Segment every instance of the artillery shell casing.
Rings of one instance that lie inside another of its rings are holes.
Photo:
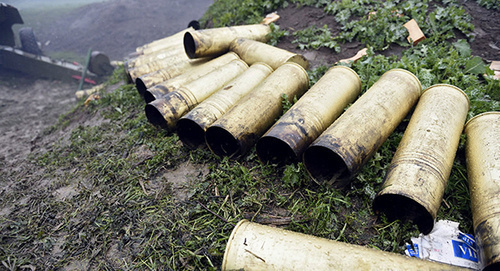
[[[411,118],[406,130],[388,169],[384,183],[380,191],[375,198],[373,206],[376,213],[385,213],[389,219],[412,220],[423,234],[427,234],[432,230],[437,213],[441,203],[451,170],[469,108],[469,99],[463,91],[452,85],[439,84],[427,88],[422,95]]]
[[[238,38],[231,43],[230,50],[238,54],[240,57],[242,59],[250,65],[254,63],[261,62],[265,63],[269,65],[274,69],[276,69],[284,63],[289,62],[294,62],[300,65],[305,69],[308,69],[308,62],[306,58],[301,55],[290,52],[286,50],[269,45],[262,42],[242,38]]]
[[[177,62],[155,71],[140,76],[141,80],[144,84],[151,85],[155,85],[177,76],[196,67],[201,65],[209,61],[209,58],[201,58],[199,59],[189,60]],[[134,81],[137,87],[137,79],[139,78],[135,78]],[[131,77],[134,78],[134,76]]]
[[[129,69],[130,76],[134,82],[139,77],[148,74],[163,70],[164,71],[168,71],[169,74],[175,74],[169,76],[175,76],[196,65],[206,62],[208,58],[195,59],[191,59],[187,58],[184,54],[178,54],[165,59],[155,61],[147,63],[146,64]],[[178,70],[182,72],[179,73],[173,73]],[[170,77],[164,80],[171,78]]]
[[[268,34],[272,31],[268,25],[258,24],[254,24],[252,25],[247,25],[216,28],[187,32],[184,34],[184,45],[186,54],[191,58],[195,58],[220,55],[229,51],[230,42],[237,38],[243,38],[266,42],[268,41]]]
[[[131,60],[127,61],[128,68],[130,69],[156,61],[157,61],[170,58],[179,54],[184,54],[184,51],[183,46],[179,45],[180,46],[176,46],[155,52],[147,55],[143,55]]]
[[[335,66],[327,71],[323,77],[304,94],[278,121],[257,143],[256,149],[259,159],[265,163],[267,162],[281,164],[285,164],[289,162],[296,162],[301,158],[304,151],[343,111],[348,104],[353,102],[360,93],[361,89],[361,82],[359,77],[356,72],[349,68],[344,66]]]
[[[330,184],[336,187],[344,187],[385,141],[416,103],[421,93],[421,86],[417,77],[404,69],[394,69],[384,73],[376,83],[371,87],[311,144],[304,152],[303,160],[307,170],[313,179],[319,184]]]
[[[143,96],[146,102],[149,103],[182,86],[193,81],[226,64],[236,59],[240,59],[238,55],[232,52],[229,52],[225,54],[200,65],[194,67],[177,76],[158,83],[154,80],[150,80],[142,77],[136,79],[136,86],[138,90]]]
[[[162,99],[158,99],[146,105],[145,112],[148,119],[151,123],[170,131],[174,130],[178,119],[219,89],[229,82],[248,68],[248,65],[240,59],[236,59],[225,65],[176,90],[165,95]]]
[[[232,107],[240,99],[251,91],[267,77],[272,73],[273,69],[265,63],[255,63],[245,71],[222,88],[204,101],[179,120],[177,124],[177,133],[181,141],[186,145],[193,148],[205,143],[205,132],[208,127]]]
[[[383,251],[363,246],[350,244],[264,225],[242,220],[234,228],[228,240],[223,259],[221,270],[317,270],[359,270],[370,271],[393,270],[469,270],[459,267]]]
[[[473,224],[475,236],[480,248],[481,256],[486,271],[500,270],[500,112],[487,112],[476,116],[468,121],[465,127],[465,132],[467,136],[466,145],[466,155],[467,171],[471,201],[471,205],[473,220]]]
[[[172,46],[181,45],[183,46],[183,38],[186,32],[193,31],[195,31],[195,29],[191,27],[189,27],[185,29],[167,37],[160,39],[136,48],[136,52],[137,52],[142,55],[145,55],[150,54],[155,52]]]
[[[307,73],[301,65],[289,62],[282,65],[270,75],[260,84],[244,97],[238,101],[238,103],[208,128],[206,132],[206,142],[212,152],[220,156],[238,156],[244,154],[275,121],[283,111],[282,104],[282,97],[285,93],[290,102],[294,96],[300,97],[307,90],[309,82]]]

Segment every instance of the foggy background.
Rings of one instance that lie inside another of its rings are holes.
[[[54,58],[72,61],[82,61],[90,48],[94,51],[100,51],[109,56],[111,60],[122,60],[137,47],[150,42],[173,34],[186,28],[189,22],[193,20],[199,20],[214,0],[57,0],[0,0],[5,3],[12,5],[18,9],[24,21],[23,25],[17,24],[12,27],[17,37],[18,29],[28,26],[32,28],[44,54]]]

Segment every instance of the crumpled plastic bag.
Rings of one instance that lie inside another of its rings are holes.
[[[473,235],[460,232],[458,228],[459,223],[445,220],[441,220],[436,222],[432,231],[427,235],[420,234],[418,237],[411,237],[412,245],[406,244],[405,254],[409,256],[448,264],[473,269],[480,270],[482,267],[479,248]]]

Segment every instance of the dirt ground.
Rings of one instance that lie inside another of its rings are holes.
[[[88,5],[77,9],[41,28],[47,30],[36,33],[38,41],[43,44],[50,42],[47,46],[42,46],[44,52],[57,51],[72,51],[84,57],[89,47],[106,54],[113,60],[122,60],[137,47],[152,41],[172,34],[185,28],[191,20],[199,20],[212,1],[210,0],[174,0],[170,1],[148,0],[113,0]],[[9,171],[12,166],[25,159],[32,149],[32,142],[48,127],[56,123],[60,114],[66,112],[76,104],[75,93],[78,87],[78,81],[73,84],[50,80],[39,79],[0,68],[0,166],[2,170]]]
[[[47,32],[36,33],[42,43],[51,42],[43,49],[48,51],[73,50],[83,55],[90,47],[105,53],[115,60],[121,60],[136,47],[151,41],[171,34],[184,28],[191,19],[199,19],[211,0],[200,6],[198,1],[170,1],[176,5],[167,7],[164,0],[117,0],[93,4],[80,8],[58,20],[48,28]],[[77,81],[73,84],[50,80],[38,79],[5,70],[0,70],[0,177],[0,197],[9,191],[8,187],[22,172],[16,173],[21,168],[29,167],[28,157],[30,153],[40,151],[46,143],[50,145],[49,139],[43,139],[43,131],[57,122],[59,115],[71,109],[77,101],[74,94],[77,88]],[[464,1],[465,8],[474,17],[475,39],[471,44],[473,54],[480,56],[487,60],[500,60],[500,17],[497,11],[487,10],[477,5],[475,1]],[[320,26],[328,24],[333,34],[340,32],[340,26],[332,16],[325,16],[322,9],[307,7],[297,8],[291,5],[278,11],[281,18],[278,22],[281,28],[289,30],[302,29],[314,24]],[[312,68],[319,65],[331,65],[340,59],[349,57],[365,46],[356,42],[342,45],[342,52],[337,54],[328,49],[300,51],[291,42],[293,37],[285,37],[277,46],[303,55],[310,60]],[[388,49],[387,54],[398,54],[398,48]],[[8,210],[0,208],[0,216],[6,215]],[[182,13],[176,7],[183,7]],[[60,140],[55,137],[50,140]],[[29,174],[36,175],[36,171]]]
[[[480,6],[474,1],[461,1],[466,11],[472,16],[475,29],[473,34],[475,39],[470,43],[473,55],[479,56],[486,60],[500,60],[500,15],[498,11],[488,10]],[[335,20],[334,16],[325,15],[322,9],[311,7],[305,7],[297,8],[291,4],[288,8],[277,11],[281,18],[277,22],[281,29],[289,30],[291,32],[309,27],[313,25],[320,27],[324,25],[328,25],[333,36],[337,35],[341,30],[341,25]],[[342,44],[340,53],[336,54],[327,48],[322,48],[315,50],[300,51],[295,44],[291,43],[294,38],[291,35],[283,38],[277,46],[287,50],[302,54],[310,61],[312,67],[319,65],[331,65],[339,60],[353,56],[358,51],[365,46],[358,42],[354,42]],[[382,52],[386,55],[400,55],[402,47],[391,45],[388,50]],[[457,33],[457,38],[464,38],[461,34]]]

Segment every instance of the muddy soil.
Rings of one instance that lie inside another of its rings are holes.
[[[36,79],[22,74],[0,69],[0,164],[3,170],[8,170],[9,165],[14,165],[26,158],[32,149],[32,142],[48,127],[56,123],[60,114],[64,114],[76,104],[75,92],[78,86],[53,80]]]
[[[185,28],[191,20],[198,20],[212,2],[211,0],[172,0],[168,1],[152,0],[111,0],[84,6],[53,20],[49,25],[40,28],[48,31],[36,32],[37,38],[42,44],[51,41],[49,45],[43,47],[44,51],[72,51],[82,56],[86,55],[88,48],[103,52],[115,60],[123,60],[129,53],[134,52],[136,47],[177,32]],[[4,69],[0,69],[0,162],[1,170],[9,171],[9,167],[25,159],[32,149],[31,143],[46,128],[56,123],[60,114],[66,112],[76,104],[75,93],[79,85],[76,80],[74,84],[51,80],[39,79]],[[90,84],[84,87],[91,88]]]
[[[489,10],[480,6],[474,1],[461,1],[465,9],[473,18],[472,22],[476,28],[473,33],[474,39],[470,44],[473,55],[481,56],[484,60],[500,60],[500,12],[495,10]],[[324,24],[328,25],[333,36],[339,33],[341,25],[335,20],[334,16],[326,15],[322,9],[311,7],[304,7],[298,8],[294,5],[290,5],[286,8],[277,11],[281,18],[277,22],[281,29],[287,30],[291,33],[294,31],[306,28],[314,25],[321,28]],[[332,49],[322,48],[318,50],[313,50],[301,51],[291,42],[295,39],[291,35],[283,38],[277,46],[287,50],[302,54],[309,60],[313,68],[319,65],[325,65],[329,66],[341,59],[348,58],[356,54],[355,53],[366,46],[358,42],[346,43],[341,46],[341,53],[335,53]],[[391,45],[388,50],[383,52],[384,55],[401,55],[402,47]],[[462,34],[457,34],[457,38],[464,38]]]
[[[324,25],[328,25],[333,36],[337,35],[341,30],[341,25],[335,20],[334,16],[326,15],[322,9],[311,7],[305,7],[297,8],[291,5],[286,8],[277,11],[281,18],[275,23],[280,26],[280,29],[287,30],[291,33],[294,31],[307,28],[311,26],[321,27]],[[312,68],[322,65],[330,66],[338,61],[338,60],[348,58],[356,54],[356,52],[365,47],[364,45],[358,42],[347,43],[342,45],[340,54],[335,52],[335,51],[328,48],[321,48],[317,50],[308,50],[302,51],[298,49],[296,44],[292,43],[295,38],[291,35],[281,38],[277,46],[284,49],[297,53],[303,54],[309,61]]]

